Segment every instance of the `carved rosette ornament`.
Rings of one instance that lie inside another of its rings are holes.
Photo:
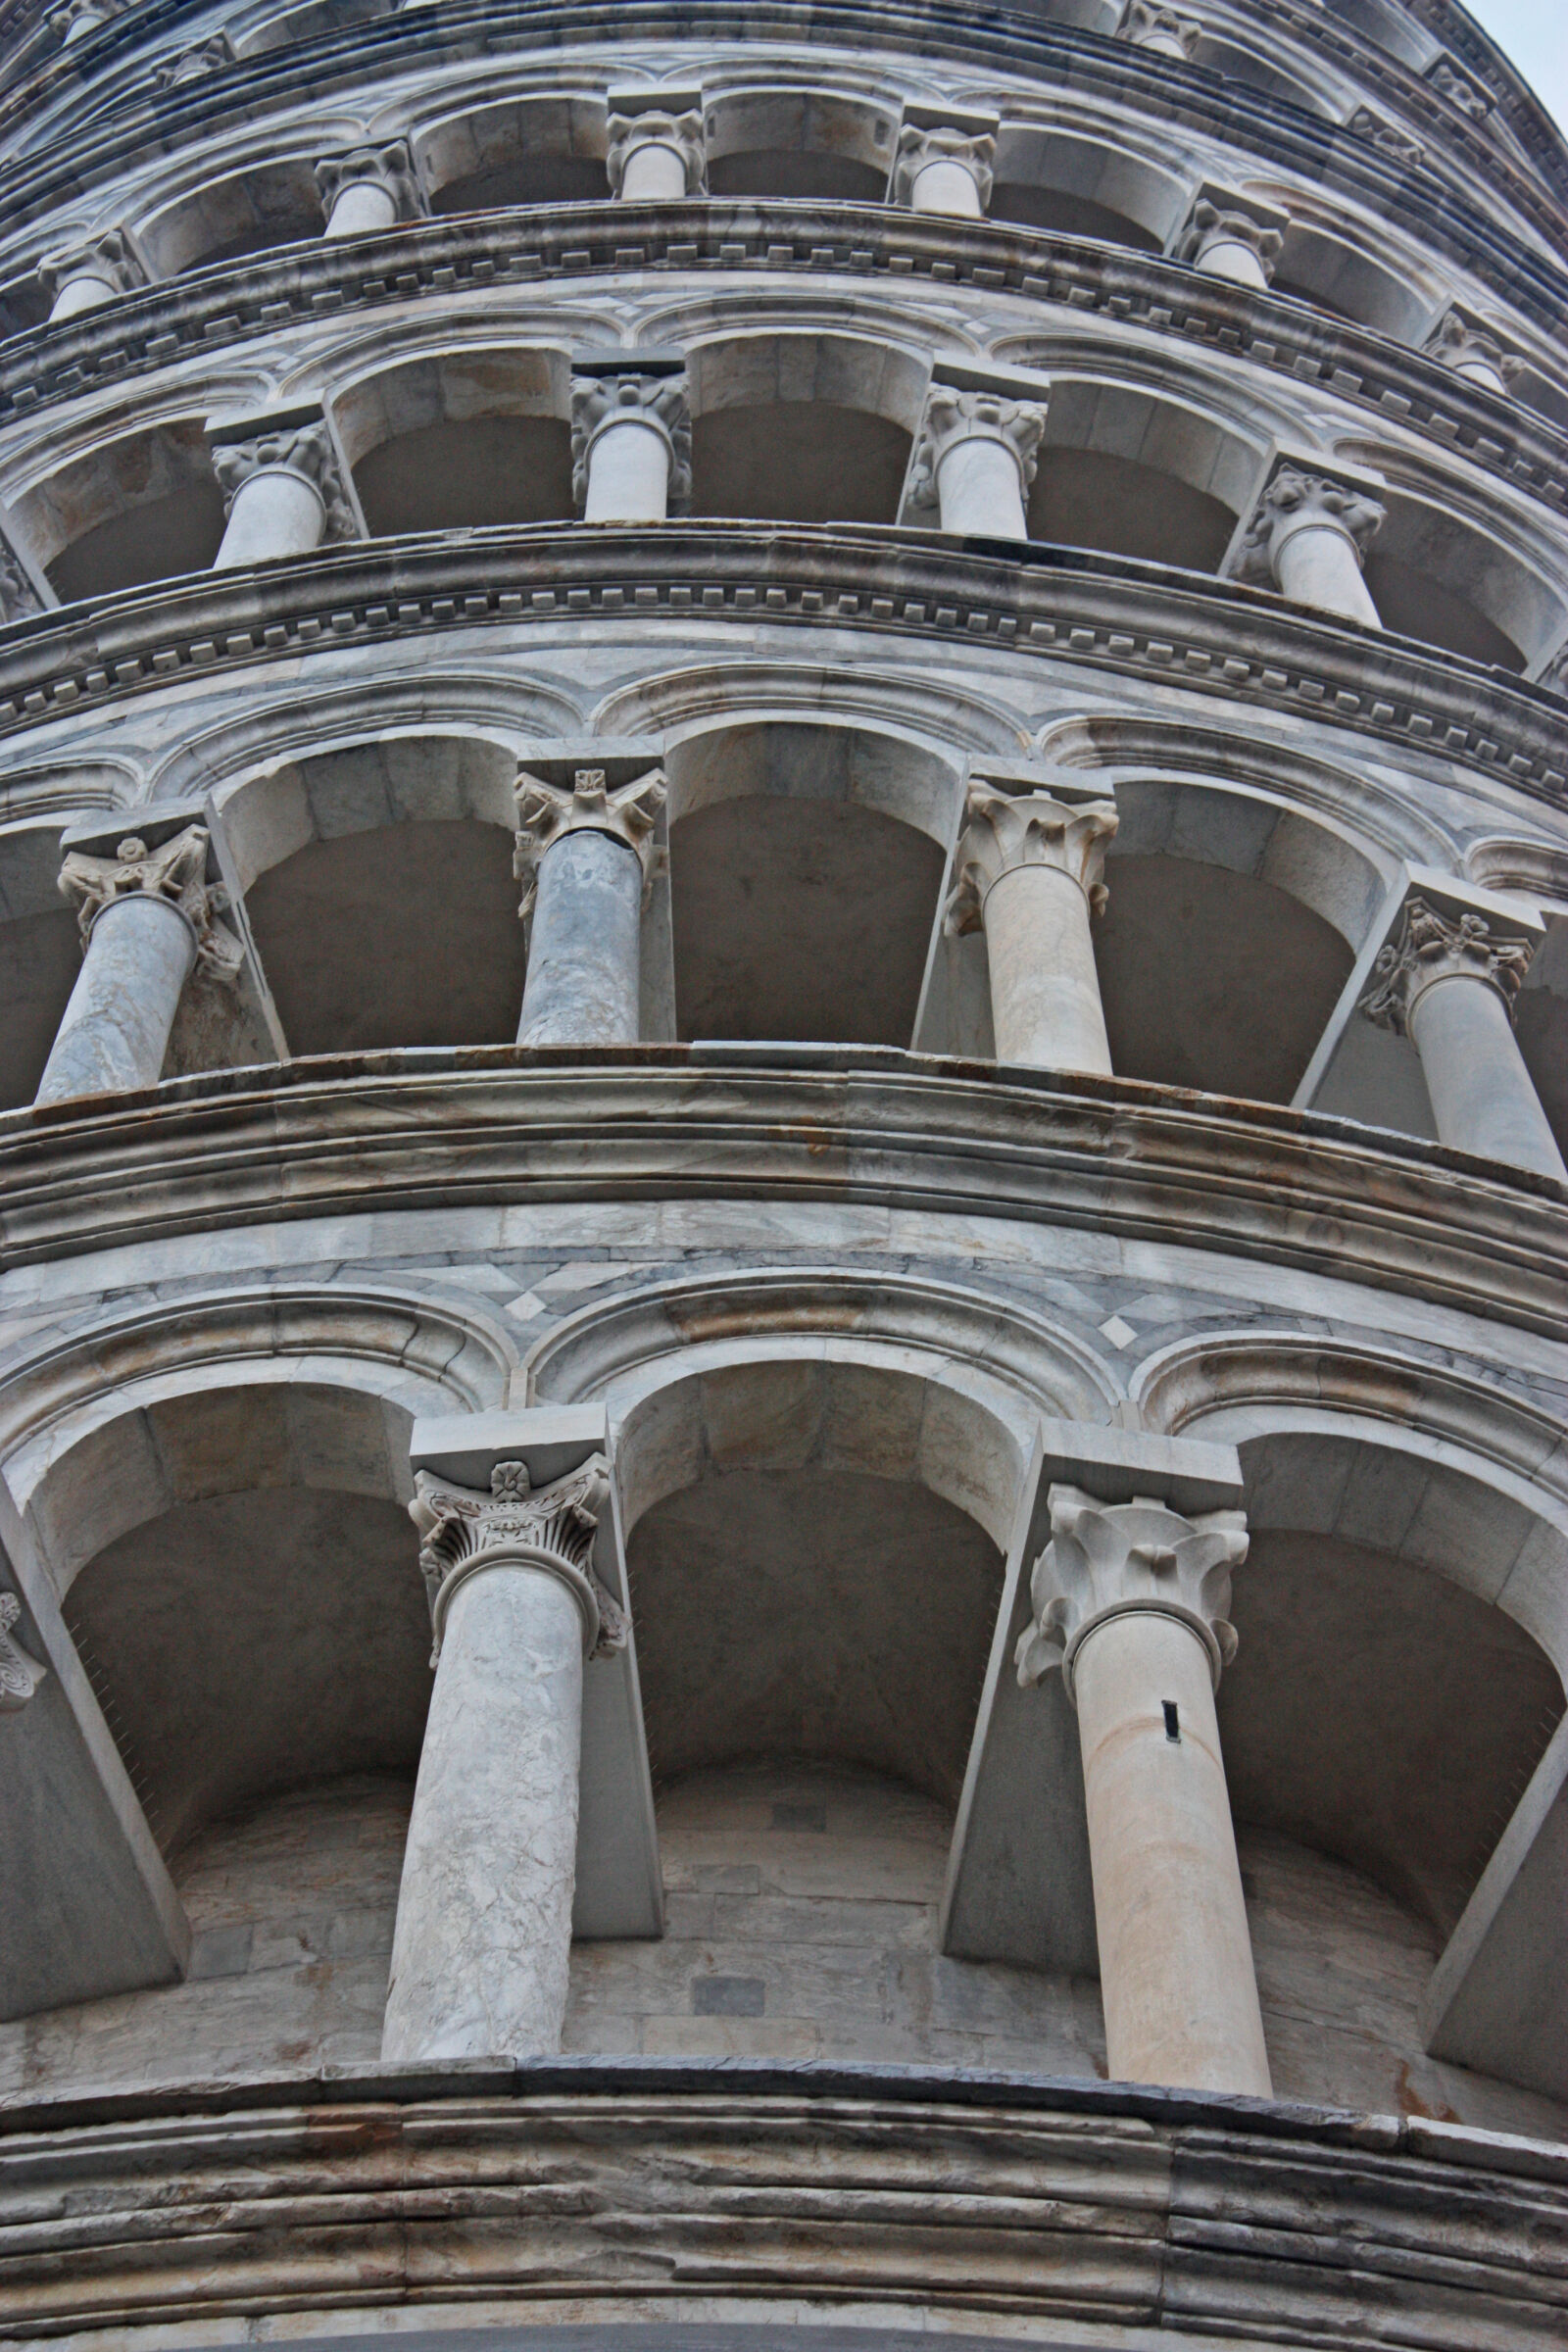
[[[370,185],[384,192],[394,206],[396,220],[407,221],[422,216],[426,209],[423,193],[415,171],[409,143],[404,138],[383,143],[369,144],[320,159],[314,169],[324,211],[329,217],[341,194],[349,187]]]
[[[421,1539],[419,1559],[433,1625],[432,1668],[439,1660],[446,1620],[456,1592],[470,1576],[499,1567],[532,1568],[553,1575],[566,1586],[581,1612],[585,1657],[602,1657],[625,1650],[630,1621],[593,1571],[592,1554],[599,1520],[611,1494],[609,1463],[601,1452],[562,1478],[535,1491],[525,1462],[502,1461],[492,1470],[489,1494],[457,1485],[422,1469],[416,1473],[416,1494],[408,1508]]]
[[[1023,866],[1051,867],[1080,884],[1093,914],[1102,913],[1108,897],[1102,877],[1106,848],[1118,827],[1118,809],[1111,800],[1062,801],[1046,791],[1010,796],[978,779],[970,783],[965,806],[965,826],[955,857],[955,880],[944,918],[949,933],[963,934],[983,928],[985,897],[1003,876]]]
[[[1385,519],[1386,509],[1355,487],[1283,465],[1268,482],[1246,532],[1235,566],[1235,577],[1273,588],[1279,586],[1278,557],[1284,543],[1301,529],[1333,528],[1348,543],[1359,568],[1370,543]]]
[[[1191,59],[1201,36],[1202,25],[1199,20],[1152,0],[1131,0],[1116,28],[1116,37],[1140,48],[1152,48],[1158,53]]]
[[[1227,1616],[1231,1603],[1231,1571],[1245,1561],[1250,1544],[1244,1512],[1227,1509],[1189,1518],[1154,1499],[1140,1496],[1125,1504],[1109,1505],[1064,1484],[1050,1491],[1052,1541],[1034,1565],[1030,1590],[1034,1617],[1014,1647],[1018,1683],[1028,1689],[1059,1666],[1069,1701],[1074,1699],[1073,1667],[1079,1649],[1092,1631],[1118,1616],[1141,1612],[1172,1616],[1190,1629],[1207,1653],[1214,1687],[1237,1650],[1237,1635]]]
[[[622,374],[572,378],[571,430],[572,492],[579,510],[586,500],[592,447],[603,432],[620,422],[633,422],[659,431],[668,450],[667,513],[675,514],[686,511],[692,492],[691,451],[692,435],[686,380],[680,375],[652,375],[632,371]]]
[[[524,921],[531,916],[537,893],[538,866],[550,846],[570,832],[588,830],[611,834],[635,854],[643,870],[645,895],[658,866],[654,832],[667,795],[664,774],[658,767],[614,789],[608,789],[605,769],[577,769],[570,790],[525,772],[520,773],[515,787],[518,826],[513,872],[525,885],[518,910]]]
[[[1498,379],[1505,388],[1522,372],[1525,363],[1518,353],[1508,350],[1499,339],[1456,307],[1446,312],[1427,340],[1424,349],[1443,366],[1459,374],[1473,377],[1490,375]]]
[[[628,159],[639,149],[653,144],[670,150],[679,156],[685,169],[687,196],[707,194],[706,152],[702,116],[695,111],[676,114],[657,110],[638,113],[631,117],[612,113],[608,122],[607,173],[612,196],[621,196]]]
[[[893,175],[893,200],[903,207],[911,206],[915,181],[928,167],[946,162],[966,171],[974,182],[981,211],[989,205],[994,183],[995,137],[987,133],[973,134],[955,126],[926,127],[906,123],[900,131]]]
[[[48,1669],[29,1655],[14,1638],[14,1629],[21,1617],[21,1602],[15,1593],[0,1592],[0,1712],[19,1711],[27,1704],[48,1673]]]
[[[1517,997],[1533,958],[1534,943],[1495,931],[1485,915],[1471,908],[1454,915],[1442,912],[1420,897],[1412,897],[1405,906],[1399,937],[1383,948],[1374,964],[1374,985],[1359,1007],[1375,1024],[1407,1035],[1413,1009],[1428,987],[1439,981],[1463,978],[1487,984],[1496,992],[1512,1019]]]
[[[1353,134],[1368,141],[1391,160],[1409,165],[1421,164],[1426,156],[1423,144],[1404,128],[1363,105],[1355,108],[1348,120],[1348,127]]]
[[[227,903],[223,890],[208,886],[205,878],[210,837],[206,829],[194,824],[151,850],[136,836],[121,841],[113,858],[73,851],[64,859],[58,883],[61,895],[76,906],[84,952],[98,917],[118,901],[140,895],[155,897],[175,907],[189,924],[196,941],[196,964],[213,979],[232,984],[243,965],[243,951],[235,935],[216,918]]]
[[[336,458],[324,420],[319,419],[301,424],[286,424],[245,440],[223,441],[213,448],[213,468],[222,494],[225,517],[229,514],[241,490],[254,478],[268,472],[289,472],[310,485],[319,498],[325,517],[324,538],[329,541],[357,537],[355,515],[345,496]]]
[[[122,229],[113,228],[72,247],[59,249],[40,260],[37,274],[41,288],[52,302],[63,286],[81,279],[95,279],[120,296],[135,290],[148,282],[145,268],[131,240]]]
[[[1265,224],[1243,209],[1222,207],[1203,197],[1196,203],[1173,253],[1176,260],[1200,268],[1206,255],[1216,247],[1241,245],[1253,254],[1265,278],[1271,278],[1284,242],[1279,228]]]
[[[1021,494],[1034,482],[1048,412],[1043,402],[1022,401],[983,390],[958,390],[937,382],[931,387],[911,466],[908,505],[912,510],[941,509],[938,479],[943,460],[956,444],[967,439],[987,439],[1008,449],[1018,468]]]

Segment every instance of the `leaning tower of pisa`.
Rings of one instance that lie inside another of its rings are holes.
[[[1058,2352],[1295,2346],[1346,2352],[1542,2352],[1568,2325],[1568,154],[1538,100],[1455,0],[0,0],[0,2344],[161,2352],[406,2338],[415,2352]]]

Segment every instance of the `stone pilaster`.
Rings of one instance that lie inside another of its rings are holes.
[[[1426,339],[1425,351],[1442,365],[1466,379],[1506,395],[1525,366],[1522,357],[1504,344],[1500,337],[1457,304],[1448,309]]]
[[[913,519],[936,510],[942,531],[1017,540],[1026,537],[1026,496],[1035,474],[1047,418],[1048,387],[1039,382],[1035,397],[1019,397],[1011,384],[960,383],[937,377],[932,382],[912,455],[906,505]]]
[[[27,568],[14,549],[0,537],[0,625],[5,625],[46,609]]]
[[[681,103],[687,93],[671,94],[672,103],[660,104],[658,93],[650,93],[646,104],[640,94],[612,92],[608,124],[607,175],[612,196],[624,200],[666,200],[707,193],[706,140],[701,106]]]
[[[1192,59],[1203,28],[1200,20],[1152,0],[1131,0],[1116,28],[1115,37],[1141,49],[1185,62]]]
[[[572,374],[571,440],[573,499],[590,520],[641,520],[686,512],[691,496],[691,425],[686,373],[639,369],[634,355],[628,353],[626,368],[612,373],[607,368]],[[630,495],[616,500],[591,494],[605,443],[622,426],[656,435],[664,449],[662,484],[628,479],[622,486]],[[609,504],[639,511],[608,512]]]
[[[985,213],[993,191],[996,143],[994,127],[978,129],[959,124],[906,120],[899,132],[891,191],[896,204],[917,210],[979,217]],[[927,173],[940,176],[942,201],[923,201],[917,185]],[[973,201],[964,196],[960,183],[967,180]],[[946,190],[956,191],[956,202]]]
[[[444,1627],[457,1592],[467,1579],[499,1565],[524,1565],[554,1576],[568,1590],[582,1620],[584,1657],[614,1654],[627,1645],[627,1617],[593,1572],[592,1554],[598,1524],[610,1494],[610,1465],[600,1453],[565,1476],[536,1490],[523,1461],[503,1461],[492,1469],[488,1495],[418,1469],[410,1513],[420,1535],[419,1569],[424,1580],[433,1632],[432,1668],[440,1662]]]
[[[427,209],[407,139],[368,144],[321,158],[314,169],[330,233],[359,233],[421,218]],[[339,218],[354,215],[352,225],[334,228]]]
[[[1078,1489],[1059,1485],[1050,1494],[1052,1540],[1031,1573],[1033,1620],[1016,1643],[1015,1658],[1019,1682],[1025,1689],[1059,1667],[1068,1697],[1074,1698],[1074,1664],[1087,1637],[1115,1617],[1141,1612],[1166,1616],[1184,1625],[1203,1648],[1214,1690],[1237,1649],[1237,1636],[1227,1617],[1231,1604],[1231,1572],[1246,1560],[1249,1544],[1244,1513],[1229,1509],[1189,1517],[1156,1500],[1141,1497],[1123,1505],[1104,1504]]]
[[[243,966],[243,951],[236,936],[217,918],[225,904],[223,890],[211,886],[205,879],[211,840],[205,828],[194,824],[151,849],[138,837],[127,835],[112,858],[73,851],[64,858],[58,884],[61,895],[75,907],[83,949],[87,950],[96,924],[109,907],[132,897],[152,897],[177,909],[191,929],[197,965],[211,978],[232,984]]]
[[[18,1712],[29,1702],[39,1686],[47,1677],[48,1670],[25,1651],[16,1638],[14,1630],[21,1616],[21,1603],[16,1594],[0,1591],[0,1712]]]

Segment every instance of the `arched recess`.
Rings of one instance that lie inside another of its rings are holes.
[[[722,90],[709,99],[705,119],[709,187],[714,197],[757,197],[827,201],[881,202],[886,195],[893,151],[897,108],[828,90],[772,86]]]
[[[371,536],[534,522],[572,514],[568,359],[563,350],[519,345],[462,345],[393,362],[332,391],[328,405]]]
[[[116,592],[154,580],[211,568],[223,533],[223,507],[202,424],[196,418],[181,418],[102,442],[73,458],[13,501],[12,516],[63,603]]]
[[[1375,44],[1419,74],[1438,49],[1433,36],[1418,26],[1406,11],[1384,0],[1328,0],[1327,13],[1354,27]]]
[[[0,828],[0,1107],[17,1107],[32,1102],[66,1005],[80,969],[81,952],[75,916],[59,895],[61,820],[48,818]]]
[[[694,514],[805,521],[894,522],[929,370],[928,361],[889,344],[849,335],[764,331],[698,344],[689,353],[693,436],[693,510]]]
[[[1209,572],[1217,570],[1243,508],[1254,490],[1262,451],[1226,421],[1203,411],[1135,386],[1064,374],[1053,378],[1044,441],[1028,506],[1029,537]]]
[[[1387,517],[1368,550],[1363,570],[1385,628],[1473,661],[1522,672],[1557,643],[1568,615],[1562,595],[1494,530],[1435,500],[1393,486],[1380,494]]]
[[[344,743],[225,787],[216,796],[246,902],[248,919],[289,1047],[296,1054],[507,1042],[514,1038],[525,970],[524,943],[512,868],[516,755],[490,738],[415,729]]]
[[[156,279],[167,279],[193,269],[213,266],[322,235],[324,220],[312,156],[281,159],[221,177],[182,195],[137,223],[137,234]]]
[[[1396,342],[1418,343],[1430,317],[1434,293],[1427,285],[1376,259],[1361,246],[1315,223],[1298,219],[1288,224],[1272,282],[1274,294],[1294,298],[1371,329]]]
[[[610,196],[606,174],[607,108],[598,94],[561,93],[508,99],[447,113],[415,128],[411,149],[433,215],[443,216],[523,205],[587,201]]]
[[[1292,72],[1281,65],[1276,57],[1265,57],[1242,43],[1204,32],[1193,52],[1193,62],[1226,78],[1321,118],[1336,120],[1339,111],[1303,72]]]
[[[939,756],[888,731],[782,717],[760,717],[687,733],[666,752],[676,1019],[679,1037],[785,1038],[907,1046],[910,1040],[957,792],[956,771]]]
[[[243,19],[225,26],[239,58],[259,56],[395,14],[400,0],[307,0],[307,4],[278,12],[261,14],[260,20],[247,28]]]
[[[1484,887],[1521,892],[1539,906],[1546,917],[1545,935],[1534,956],[1515,1005],[1514,1024],[1520,1051],[1560,1148],[1568,1150],[1568,849],[1540,842],[1502,839],[1473,844],[1466,857],[1466,871]]]
[[[990,217],[1068,235],[1093,237],[1147,251],[1161,251],[1185,212],[1189,191],[1184,178],[1146,160],[1116,141],[1030,124],[1005,123],[998,135],[993,195],[987,209]]]

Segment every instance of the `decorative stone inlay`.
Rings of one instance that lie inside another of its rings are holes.
[[[325,517],[325,540],[346,540],[358,536],[354,513],[345,495],[338,463],[324,419],[318,416],[301,420],[285,417],[252,437],[215,440],[212,465],[222,493],[225,516],[229,514],[239,493],[254,477],[269,472],[289,472],[311,485],[320,499]]]
[[[21,1617],[21,1602],[15,1593],[0,1592],[0,1712],[19,1711],[26,1705],[48,1673],[48,1669],[29,1655],[15,1639],[13,1630]]]
[[[1131,0],[1116,28],[1115,37],[1138,47],[1154,48],[1158,54],[1171,55],[1178,52],[1190,60],[1203,31],[1200,21],[1153,0]]]
[[[1359,1007],[1376,1025],[1406,1035],[1413,1009],[1425,990],[1438,981],[1461,977],[1485,983],[1496,992],[1512,1019],[1516,1000],[1533,958],[1534,942],[1498,932],[1485,915],[1471,908],[1456,915],[1444,913],[1418,895],[1406,902],[1399,937],[1383,948],[1374,964],[1374,984]]]
[[[983,390],[961,390],[937,381],[931,385],[911,466],[908,504],[914,510],[940,509],[938,477],[943,460],[956,443],[969,438],[988,439],[1007,447],[1017,466],[1021,493],[1034,481],[1047,416],[1045,401],[1025,401]]]
[[[1238,205],[1221,205],[1201,196],[1195,204],[1172,254],[1175,260],[1200,268],[1212,248],[1227,245],[1242,245],[1254,255],[1265,278],[1271,279],[1284,240],[1279,228],[1264,221]]]
[[[1034,1565],[1030,1590],[1034,1620],[1018,1640],[1014,1653],[1020,1687],[1029,1688],[1059,1666],[1069,1699],[1073,1698],[1073,1662],[1088,1634],[1110,1618],[1140,1611],[1171,1616],[1186,1624],[1207,1651],[1214,1688],[1237,1649],[1237,1634],[1228,1620],[1232,1570],[1247,1558],[1249,1541],[1244,1512],[1226,1509],[1190,1518],[1148,1496],[1111,1506],[1075,1488],[1057,1485],[1050,1492],[1052,1541]]]
[[[157,66],[154,75],[154,87],[161,92],[202,79],[236,63],[236,54],[226,33],[220,30]]]
[[[1498,336],[1461,308],[1455,305],[1446,312],[1427,338],[1423,349],[1445,367],[1462,375],[1474,375],[1489,371],[1508,387],[1522,371],[1525,364],[1521,355],[1505,346]]]
[[[211,836],[203,826],[191,825],[151,850],[136,836],[122,839],[113,858],[73,850],[65,857],[58,883],[61,895],[76,906],[84,951],[96,921],[108,906],[127,897],[147,894],[177,907],[194,932],[198,966],[214,979],[232,984],[244,964],[243,948],[230,930],[216,919],[226,903],[224,891],[208,886],[205,877]]]
[[[1278,560],[1282,544],[1298,530],[1313,527],[1337,529],[1353,551],[1358,566],[1385,517],[1386,510],[1357,487],[1289,465],[1282,465],[1267,483],[1245,534],[1234,566],[1234,577],[1272,587],[1279,586]]]
[[[93,278],[112,288],[116,295],[123,295],[147,283],[147,270],[130,237],[121,228],[112,228],[74,246],[59,249],[44,257],[38,265],[37,278],[45,294],[53,300],[63,286],[80,278]]]
[[[633,852],[643,870],[645,891],[657,869],[654,832],[668,792],[662,770],[656,768],[612,790],[608,790],[605,769],[577,769],[570,791],[523,770],[514,786],[519,827],[514,861],[514,877],[525,883],[518,913],[526,920],[531,914],[537,893],[537,868],[548,848],[571,831],[589,830],[611,834]]]
[[[1369,107],[1363,105],[1355,108],[1348,120],[1347,127],[1355,135],[1366,140],[1390,159],[1407,165],[1416,165],[1424,162],[1426,150],[1421,142],[1401,126]]]
[[[1424,71],[1424,77],[1436,91],[1469,121],[1478,122],[1490,114],[1494,103],[1492,94],[1465,73],[1452,58],[1446,54],[1439,54]]]
[[[689,504],[692,488],[691,457],[692,431],[685,375],[642,373],[634,369],[622,374],[573,375],[571,391],[572,496],[579,510],[586,499],[591,448],[602,432],[619,422],[632,421],[659,431],[668,450],[667,513],[682,514]]]
[[[349,187],[370,185],[383,191],[394,206],[394,219],[401,223],[423,216],[427,210],[408,141],[401,138],[386,142],[368,144],[322,158],[314,168],[324,210],[329,217],[340,195]]]
[[[699,111],[676,113],[652,110],[629,117],[612,112],[608,122],[607,173],[612,196],[621,196],[628,161],[639,149],[655,144],[678,155],[685,169],[687,196],[706,193],[706,149],[702,117]]]
[[[911,206],[915,179],[930,166],[943,163],[956,165],[971,175],[982,212],[990,203],[994,182],[995,137],[988,133],[971,133],[958,127],[927,126],[906,122],[900,130],[892,182],[894,202],[904,207]]]
[[[445,1623],[456,1592],[467,1578],[494,1567],[534,1567],[556,1576],[569,1589],[582,1616],[585,1657],[606,1656],[626,1648],[630,1621],[592,1570],[592,1552],[599,1520],[611,1494],[609,1461],[600,1452],[569,1473],[535,1492],[526,1464],[520,1460],[499,1462],[492,1471],[489,1494],[449,1482],[423,1469],[415,1472],[416,1494],[408,1508],[421,1538],[419,1559],[434,1630],[432,1667],[439,1659]]]
[[[1120,821],[1114,801],[1107,799],[1060,800],[1048,790],[1011,796],[978,778],[970,783],[965,804],[965,826],[955,856],[955,879],[945,913],[946,928],[959,935],[982,928],[985,897],[1003,875],[1025,865],[1049,866],[1069,876],[1082,887],[1093,914],[1102,913],[1108,896],[1102,878],[1106,849]]]

